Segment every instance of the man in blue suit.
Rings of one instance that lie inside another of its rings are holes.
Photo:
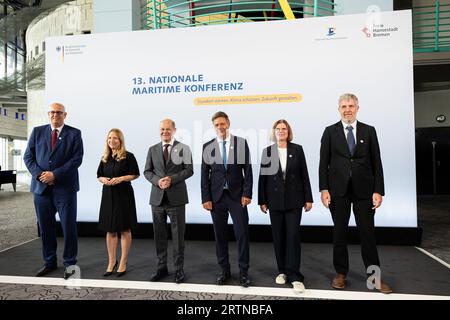
[[[245,139],[229,134],[230,120],[225,112],[216,112],[212,118],[212,122],[217,134],[216,138],[204,144],[201,171],[201,191],[203,208],[211,212],[216,240],[216,251],[218,262],[222,270],[216,281],[217,285],[223,285],[231,278],[228,248],[228,214],[230,214],[233,221],[234,232],[238,244],[240,277],[239,278],[240,284],[245,288],[251,283],[248,276],[249,260],[249,252],[248,217],[247,205],[251,203],[253,178],[248,145]]]
[[[64,236],[64,251],[63,255],[65,269],[63,278],[68,279],[72,274],[69,267],[75,265],[78,247],[76,218],[77,206],[77,193],[79,186],[78,167],[82,164],[83,146],[80,130],[64,124],[66,116],[65,107],[59,103],[54,103],[49,106],[48,116],[51,124],[35,127],[30,135],[27,148],[24,155],[24,161],[32,176],[31,191],[34,195],[34,202],[43,248],[44,266],[37,272],[36,277],[44,276],[57,268],[57,245],[55,225],[55,215],[58,211]]]

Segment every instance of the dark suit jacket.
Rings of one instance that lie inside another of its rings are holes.
[[[384,195],[384,185],[383,172],[379,146],[375,128],[361,122],[357,121],[356,140],[356,147],[353,157],[350,153],[341,120],[339,122],[326,128],[323,134],[321,141],[319,172],[319,182],[320,190],[329,190],[331,196],[343,196],[346,194],[351,173],[352,188],[354,195],[362,199],[370,198],[374,192]]]
[[[152,186],[150,198],[150,205],[159,206],[163,200],[164,192],[166,193],[170,206],[178,206],[188,204],[188,194],[185,181],[187,179],[193,175],[193,169],[192,154],[188,146],[175,140],[173,144],[168,162],[164,165],[163,150],[161,142],[158,143],[149,148],[144,173],[145,178],[152,183]],[[172,180],[171,186],[167,190],[163,190],[158,186],[158,181],[165,176],[170,176]]]
[[[240,202],[241,197],[251,198],[253,181],[250,153],[247,142],[245,139],[231,135],[229,152],[227,160],[227,170],[225,170],[220,152],[220,147],[216,138],[208,142],[203,145],[203,152],[201,170],[201,185],[202,203],[209,201],[218,202],[223,194],[223,189],[226,181],[232,200]]]
[[[286,166],[285,179],[283,179],[283,175],[279,157],[278,148],[276,144],[268,147],[262,152],[261,167],[258,186],[258,205],[268,205],[269,210],[280,211],[299,208],[303,207],[306,202],[313,202],[312,194],[305,156],[301,145],[292,143],[288,143],[287,150],[287,162]]]
[[[32,176],[31,185],[31,192],[38,194],[42,194],[49,185],[40,182],[38,178],[43,171],[52,171],[55,177],[55,184],[53,187],[53,193],[73,193],[79,191],[79,182],[78,167],[82,164],[83,150],[83,145],[80,130],[65,124],[57,140],[55,148],[52,152],[51,145],[51,126],[47,125],[39,126],[34,128],[29,138],[28,144],[24,156],[24,161]]]

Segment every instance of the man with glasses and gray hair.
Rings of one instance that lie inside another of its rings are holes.
[[[37,272],[36,276],[41,277],[51,272],[57,268],[57,256],[56,223],[55,216],[58,211],[64,237],[64,251],[63,255],[65,270],[63,279],[67,279],[75,273],[74,264],[76,266],[78,246],[76,217],[77,213],[77,191],[79,191],[79,180],[78,169],[82,162],[83,154],[83,144],[80,130],[65,124],[66,113],[64,105],[57,103],[52,103],[49,107],[48,116],[50,124],[39,126],[34,128],[29,138],[27,148],[24,155],[24,161],[32,176],[31,185],[31,191],[34,196],[34,202],[43,249],[44,266]]]

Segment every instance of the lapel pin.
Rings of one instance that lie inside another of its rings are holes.
[[[360,143],[364,143],[364,140],[360,140]]]
[[[172,150],[175,152],[177,152],[177,149]]]
[[[234,147],[232,146],[230,146],[230,149],[234,149]]]
[[[289,157],[292,158],[292,155],[290,153]]]

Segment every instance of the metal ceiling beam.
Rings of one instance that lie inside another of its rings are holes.
[[[4,105],[4,107],[6,103],[7,104],[13,105],[17,107],[17,105],[26,105],[27,103],[27,102],[26,98],[13,97],[11,98],[0,98],[0,104]]]

